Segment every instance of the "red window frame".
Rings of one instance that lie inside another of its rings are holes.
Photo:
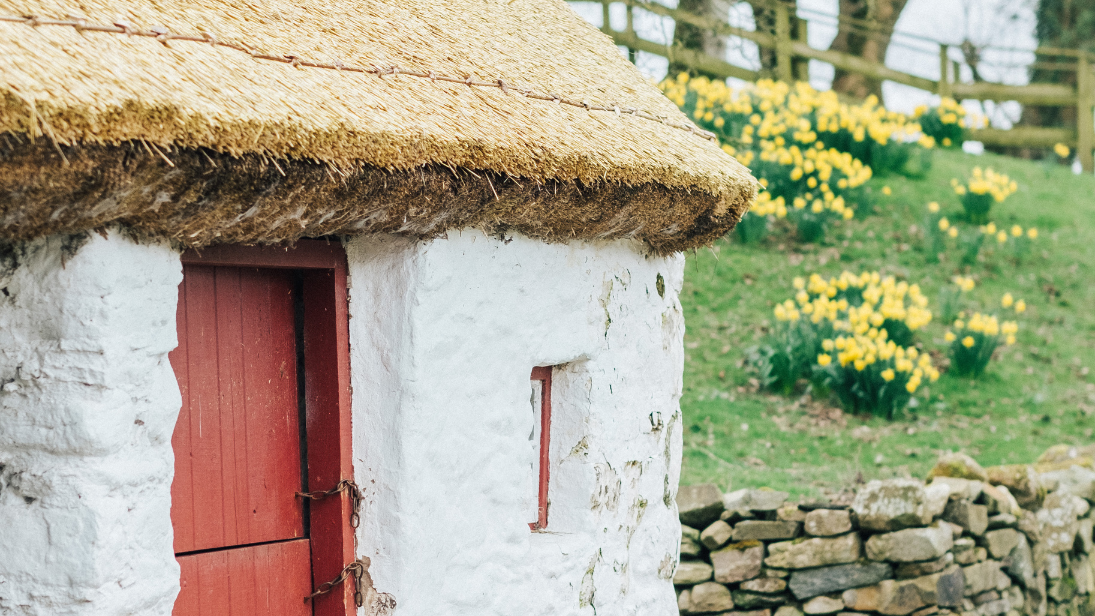
[[[300,240],[293,247],[275,246],[249,247],[234,245],[220,245],[184,252],[181,257],[184,264],[300,270],[303,274],[305,383],[305,421],[308,485],[310,490],[325,490],[335,487],[341,479],[353,479],[352,455],[351,404],[346,255],[341,243],[321,240]],[[355,560],[354,532],[349,522],[353,504],[344,491],[339,497],[312,501],[310,505],[310,539],[313,588],[335,579],[347,564]],[[353,584],[345,583],[333,592],[313,598],[313,615],[318,616],[345,616],[355,614]]]
[[[548,525],[548,494],[550,474],[550,447],[552,367],[548,366],[534,367],[531,374],[531,380],[541,382],[541,400],[539,458],[538,498],[537,521],[529,523],[530,529],[534,531],[546,530]]]

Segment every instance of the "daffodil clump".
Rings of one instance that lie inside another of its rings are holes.
[[[921,135],[921,126],[904,114],[886,110],[873,95],[860,105],[841,103],[834,91],[819,92],[803,81],[793,85],[769,80],[762,80],[738,90],[731,89],[723,82],[681,73],[677,77],[664,80],[660,85],[663,92],[701,126],[716,133],[724,144],[750,146],[761,140],[783,137],[785,142],[810,145],[821,139],[823,147],[849,153],[869,166],[873,162],[871,144],[881,146],[916,141]],[[920,145],[931,146],[931,142],[924,140]]]
[[[944,338],[950,345],[951,369],[960,376],[978,376],[982,374],[991,360],[995,351],[1001,344],[1010,345],[1015,343],[1019,325],[1014,321],[1005,321],[1001,323],[995,315],[988,315],[976,312],[967,318],[963,311],[953,323],[952,328],[945,332]],[[1001,298],[1001,306],[1020,314],[1026,310],[1026,303],[1022,300],[1016,300],[1008,293]]]
[[[795,226],[800,239],[807,242],[816,242],[822,238],[833,221],[855,217],[854,209],[847,202],[845,196],[861,186],[871,177],[871,169],[846,153],[812,147],[803,149],[796,145],[785,147],[774,146],[777,140],[763,142],[751,170],[767,184],[767,190],[776,198],[785,199],[786,214]]]
[[[871,329],[864,335],[839,336],[822,341],[824,353],[818,355],[817,370],[824,384],[837,395],[844,407],[853,412],[868,412],[891,419],[897,411],[904,408],[925,379],[932,382],[939,378],[939,372],[932,364],[930,356],[913,346],[901,346],[886,338],[886,329]]]
[[[935,380],[939,375],[928,358],[918,359],[919,352],[911,344],[915,332],[928,324],[932,318],[927,299],[916,285],[874,272],[855,274],[845,271],[838,277],[824,278],[817,274],[794,280],[795,297],[774,306],[775,323],[765,344],[749,355],[765,386],[788,393],[799,379],[806,378],[834,392],[847,409],[858,412],[868,411],[888,417],[904,406],[923,379]]]
[[[994,203],[1001,203],[1018,189],[1017,183],[1004,174],[996,172],[990,168],[983,170],[979,167],[975,167],[972,171],[971,177],[964,184],[955,179],[951,179],[951,184],[955,192],[959,197],[967,217],[970,222],[982,224],[987,222],[990,209]]]
[[[772,203],[782,197],[785,210],[777,208],[766,213],[759,198],[754,213],[772,223],[783,210],[804,241],[818,241],[832,222],[854,217],[856,207],[865,203],[866,195],[862,188],[877,169],[898,169],[909,158],[908,149],[923,149],[915,142],[921,128],[905,115],[885,110],[873,96],[860,106],[841,103],[834,92],[818,92],[805,83],[791,85],[766,79],[734,91],[723,82],[691,77],[684,73],[663,81],[660,88],[700,126],[717,134],[724,150],[735,157],[765,182]]]
[[[944,286],[940,292],[940,298],[939,305],[941,318],[945,322],[949,322],[956,319],[962,305],[963,294],[971,292],[976,288],[976,282],[972,277],[964,276],[954,276],[950,281],[954,284]]]
[[[918,285],[899,282],[892,276],[883,277],[877,272],[865,272],[858,275],[845,271],[838,277],[827,280],[814,273],[808,280],[796,279],[795,284],[797,289],[801,281],[802,287],[796,295],[796,302],[808,301],[801,309],[816,317],[820,310],[828,310],[823,314],[830,321],[834,332],[847,332],[854,335],[864,335],[872,328],[884,330],[888,338],[902,345],[910,344],[915,331],[927,325],[932,319],[927,297],[923,295]]]
[[[938,262],[946,247],[946,237],[957,237],[957,229],[952,226],[950,222],[942,213],[938,202],[931,202],[927,204],[924,222],[925,237],[927,241],[927,260],[932,263]]]
[[[914,111],[914,117],[919,123],[924,135],[943,147],[960,147],[965,139],[966,129],[987,126],[988,122],[987,118],[980,116],[976,118],[968,114],[966,110],[959,102],[952,98],[943,98],[937,106],[931,107],[924,105],[918,106]]]
[[[924,222],[927,258],[928,262],[938,262],[947,248],[948,240],[957,238],[957,243],[961,253],[961,263],[965,265],[975,265],[980,257],[982,249],[986,242],[1010,253],[1015,264],[1020,265],[1030,252],[1032,244],[1038,237],[1038,229],[1034,227],[1025,228],[1020,225],[1015,224],[1008,228],[998,228],[995,223],[989,222],[974,229],[972,233],[961,234],[958,228],[943,214],[937,202],[927,203],[927,211]]]
[[[982,235],[991,238],[1002,249],[1008,249],[1017,266],[1029,255],[1031,243],[1038,237],[1038,230],[1034,226],[1026,229],[1017,224],[1013,225],[1008,229],[998,228],[991,222],[980,228]]]
[[[762,240],[768,233],[769,220],[773,219],[777,220],[787,218],[788,210],[785,199],[781,196],[773,198],[772,194],[767,191],[767,181],[761,178],[760,182],[762,186],[755,201],[750,204],[749,208],[736,227],[739,238],[746,243],[752,243]]]
[[[955,236],[959,236],[958,244],[961,251],[961,264],[974,266],[981,257],[982,250],[986,244],[991,247],[984,252],[994,252],[998,249],[1010,253],[1015,264],[1019,266],[1029,253],[1033,242],[1038,236],[1038,229],[1033,227],[1025,229],[1019,225],[1013,225],[1008,229],[998,228],[995,223],[990,222],[960,236],[956,231]]]

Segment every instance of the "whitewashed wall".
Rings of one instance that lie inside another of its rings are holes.
[[[74,614],[104,616],[169,614],[178,590],[179,571],[173,556],[169,510],[173,463],[170,440],[182,399],[167,354],[176,345],[175,314],[181,270],[178,253],[165,244],[137,244],[113,232],[106,238],[94,234],[81,238],[59,237],[0,247],[0,614],[58,616]]]
[[[518,236],[505,242],[473,231],[430,242],[371,237],[349,241],[356,479],[367,489],[359,551],[372,559],[371,576],[377,590],[395,597],[397,615],[446,614],[675,614],[676,604],[670,580],[677,558],[679,531],[674,500],[680,465],[680,414],[683,324],[678,299],[684,259],[647,257],[636,243],[549,245]],[[0,248],[0,615],[169,615],[178,589],[169,511],[173,460],[169,442],[182,400],[166,354],[174,347],[179,255],[166,244],[138,244],[112,231],[107,237],[53,238]],[[555,373],[550,524],[548,533],[529,532],[536,508],[536,448],[529,376],[532,366],[566,364]]]
[[[355,473],[366,494],[359,537],[359,553],[370,558],[374,588],[396,598],[396,615],[668,615],[677,613],[671,578],[678,557],[679,535],[675,501],[681,453],[682,317],[678,299],[684,259],[647,257],[637,242],[546,244],[518,236],[503,241],[472,230],[424,243],[398,239],[359,238],[349,241],[351,338]],[[532,366],[560,364],[553,392],[551,508],[548,532],[531,533],[528,524],[535,519],[537,476],[530,376]],[[664,298],[657,291],[658,275],[664,279]]]

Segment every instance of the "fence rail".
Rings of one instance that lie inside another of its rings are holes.
[[[1059,142],[1076,148],[1083,170],[1091,172],[1095,167],[1095,75],[1090,54],[1076,50],[1043,47],[1033,50],[1036,55],[1065,57],[1076,61],[1042,63],[1056,70],[1076,72],[1076,85],[1053,83],[1034,83],[1020,86],[986,82],[965,83],[958,81],[960,64],[950,59],[948,44],[939,43],[940,79],[934,80],[890,68],[881,63],[839,51],[813,49],[806,41],[806,22],[801,19],[798,39],[790,37],[792,16],[787,4],[774,3],[776,34],[747,30],[717,18],[699,15],[646,0],[599,0],[603,7],[604,23],[602,30],[618,45],[667,58],[670,62],[718,77],[757,81],[762,73],[697,51],[641,38],[634,30],[632,10],[636,8],[723,36],[735,36],[752,42],[763,48],[776,50],[775,77],[791,83],[795,78],[795,66],[811,59],[827,63],[839,69],[879,80],[886,80],[958,99],[1013,101],[1029,105],[1067,107],[1076,107],[1076,128],[1049,128],[1020,126],[1007,130],[992,129],[970,130],[970,137],[990,145],[1006,147],[1050,147]],[[627,10],[627,23],[624,30],[615,30],[610,26],[609,6],[614,3],[624,4]]]

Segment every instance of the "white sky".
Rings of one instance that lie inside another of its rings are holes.
[[[935,41],[957,44],[968,38],[976,45],[1029,50],[1037,46],[1034,34],[1035,20],[1031,0],[909,0],[896,27],[897,33],[887,53],[886,64],[892,68],[931,79],[939,78],[939,48]],[[808,39],[811,46],[826,50],[836,33],[837,0],[798,0],[799,16],[809,21]],[[1031,52],[987,50],[983,55],[982,75],[986,80],[1015,84],[1027,83],[1026,66],[1035,59]],[[919,104],[938,100],[932,93],[886,81],[883,86],[883,99],[888,108],[909,113]],[[673,21],[635,8],[635,30],[640,37],[667,45],[672,39]],[[1009,127],[1018,117],[1020,107],[1014,103],[1005,103],[995,107],[990,101],[983,109],[977,102],[969,102],[966,107],[987,114],[996,126]],[[732,36],[727,56],[729,62],[744,67],[759,68],[756,44]],[[660,80],[668,70],[665,58],[639,52],[637,66],[650,77]],[[591,2],[570,2],[571,8],[596,27],[602,26],[602,4]],[[829,89],[833,74],[832,66],[811,60],[810,83],[819,89]],[[730,8],[729,23],[750,29],[754,27],[751,10],[748,4],[741,2]],[[613,29],[623,30],[625,23],[625,8],[621,2],[611,5],[610,18]],[[968,67],[962,66],[962,80],[972,80]],[[951,48],[951,59],[961,60],[959,49]],[[660,0],[664,5],[675,6],[677,0]]]

